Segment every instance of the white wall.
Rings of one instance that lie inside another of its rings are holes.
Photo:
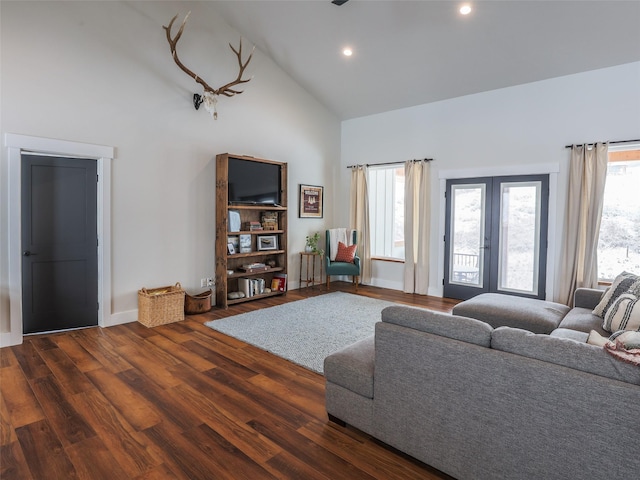
[[[399,110],[343,122],[341,159],[342,179],[340,192],[348,192],[349,174],[346,165],[361,163],[377,163],[429,157],[436,159],[432,164],[432,196],[430,294],[442,295],[444,198],[440,194],[443,175],[448,177],[536,172],[550,168],[558,170],[555,203],[549,206],[555,219],[549,245],[556,247],[561,236],[569,152],[564,145],[598,141],[640,139],[640,62],[630,64],[522,85]],[[394,264],[375,262],[373,283],[382,286],[394,285],[399,289],[403,288],[401,270]],[[552,284],[559,254],[557,247],[551,268]],[[349,221],[346,213],[336,220]],[[348,201],[347,193],[343,193],[343,201]]]
[[[340,122],[257,49],[246,72],[254,77],[237,97],[219,99],[217,122],[202,109],[194,111],[191,98],[202,89],[173,63],[163,28],[175,14],[193,11],[177,50],[182,61],[214,87],[236,78],[237,62],[227,43],[238,44],[239,34],[221,20],[210,2],[6,2],[0,3],[2,56],[1,87],[1,134],[11,133],[116,147],[112,167],[111,210],[112,279],[111,324],[137,319],[137,289],[181,282],[189,292],[201,291],[198,279],[214,275],[215,154],[226,152],[251,155],[289,163],[289,269],[292,281],[298,278],[297,252],[304,247],[305,235],[331,226],[333,209],[329,201],[323,219],[298,219],[297,214],[298,183],[325,185],[325,198],[331,200],[340,146]],[[8,157],[3,144],[0,171],[0,333],[9,331],[8,226]]]
[[[441,294],[441,213],[443,205],[438,194],[441,173],[499,171],[511,168],[529,170],[548,165],[558,165],[558,198],[564,198],[568,154],[563,145],[588,141],[640,138],[640,62],[499,90],[347,121],[343,124],[257,50],[247,72],[255,77],[240,96],[220,99],[218,122],[208,118],[206,112],[193,110],[190,97],[201,89],[172,62],[163,27],[177,13],[193,12],[178,48],[182,60],[211,84],[220,85],[235,77],[237,67],[227,42],[236,43],[240,35],[215,15],[215,6],[206,2],[5,2],[0,2],[1,31],[0,132],[111,146],[117,151],[112,164],[111,214],[112,236],[111,324],[136,319],[137,289],[181,282],[188,290],[198,291],[200,278],[214,275],[214,162],[216,153],[228,152],[253,155],[289,163],[289,187],[290,277],[297,280],[297,251],[303,247],[305,234],[348,223],[349,172],[345,166],[354,163],[375,163],[433,156],[433,203],[430,293]],[[0,336],[9,330],[8,229],[8,150],[3,146],[0,161]],[[297,184],[325,185],[324,219],[297,219]],[[397,265],[375,264],[374,284],[400,289],[402,274]],[[560,233],[563,202],[556,203],[557,226],[554,241]]]

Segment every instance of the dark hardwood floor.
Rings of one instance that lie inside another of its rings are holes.
[[[203,322],[325,293],[325,286],[290,291],[286,296],[235,305],[226,310],[215,308],[207,314],[188,316],[185,321],[149,329],[137,323],[26,337],[23,345],[0,349],[0,479],[22,479],[191,479],[444,479],[449,477],[378,442],[362,432],[328,422],[324,406],[324,377],[204,326]],[[448,312],[456,301],[408,294],[374,287],[359,286],[357,294]],[[356,293],[350,283],[334,282],[330,289]]]

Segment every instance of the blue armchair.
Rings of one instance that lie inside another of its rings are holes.
[[[326,237],[325,270],[327,282],[327,289],[329,289],[330,283],[330,275],[351,275],[357,291],[360,273],[361,272],[360,259],[356,253],[353,263],[331,261],[330,258],[331,254],[330,250],[331,246],[329,229],[326,232]],[[353,230],[353,236],[352,241],[355,245],[357,241],[357,232]]]

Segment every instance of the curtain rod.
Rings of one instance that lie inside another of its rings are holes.
[[[610,144],[614,144],[631,143],[640,142],[640,139],[635,139],[633,140],[627,140],[613,141],[607,142]],[[566,145],[565,148],[571,148],[575,145]],[[588,146],[591,145],[595,145],[592,143],[591,143],[584,144]]]
[[[398,161],[394,162],[388,162],[373,164],[365,164],[363,165],[369,167],[372,166],[381,166],[388,165],[403,164],[406,162],[404,161]],[[423,159],[415,159],[409,160],[407,161],[416,162],[425,161],[429,162],[434,160],[431,158],[425,158]],[[349,168],[355,168],[359,166],[360,165],[350,165],[346,167]]]

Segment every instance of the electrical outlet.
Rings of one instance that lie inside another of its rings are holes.
[[[209,277],[206,279],[207,283],[206,286],[211,287],[215,286],[214,285],[214,281],[213,277]]]

